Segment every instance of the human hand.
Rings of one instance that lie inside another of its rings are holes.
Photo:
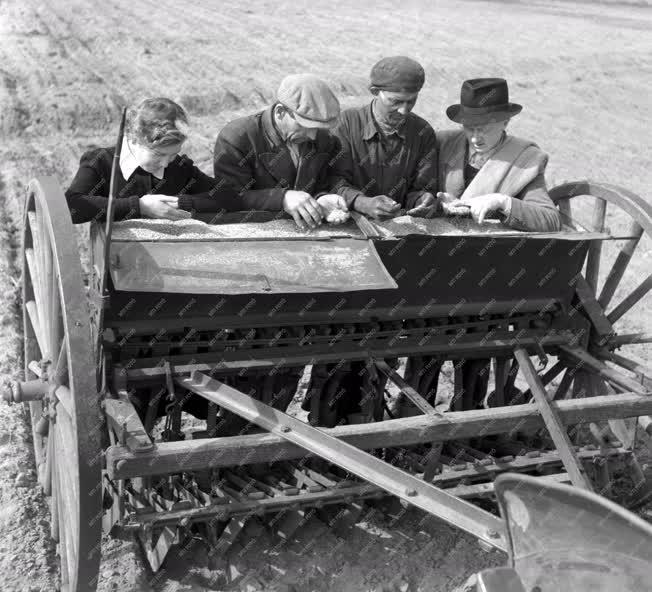
[[[163,195],[159,194],[148,194],[139,198],[139,205],[141,214],[146,217],[162,219],[179,220],[191,218],[191,213],[184,210],[179,209],[178,204],[178,198],[174,196]]]
[[[461,202],[470,208],[470,212],[474,220],[478,223],[483,223],[488,214],[499,211],[504,213],[507,209],[510,197],[506,195],[498,193],[493,193],[466,199],[462,199]]]
[[[317,198],[317,201],[321,207],[326,221],[331,224],[340,224],[346,221],[350,217],[346,201],[342,196],[335,194],[327,194]]]
[[[308,228],[314,228],[321,223],[323,215],[322,209],[319,203],[307,192],[291,190],[286,190],[283,200],[283,207],[284,211],[291,215],[299,228],[305,230]]]
[[[446,192],[437,192],[436,197],[443,203],[449,203],[453,202],[458,201],[458,198],[451,194]]]
[[[376,219],[388,219],[396,216],[400,209],[400,204],[396,202],[387,196],[382,195],[372,197],[360,196],[356,198],[354,205],[355,209],[369,217]]]
[[[426,192],[416,200],[414,207],[406,212],[406,215],[418,217],[431,218],[441,214],[443,212],[441,199],[434,197],[432,193]]]

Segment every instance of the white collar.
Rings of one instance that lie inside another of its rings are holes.
[[[137,168],[140,166],[132,151],[129,142],[125,136],[123,139],[119,163],[122,174],[125,181],[129,180]],[[158,179],[162,179],[164,176],[165,167],[163,167],[151,174]]]

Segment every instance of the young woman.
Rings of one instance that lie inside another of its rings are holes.
[[[188,117],[181,106],[167,98],[151,98],[143,101],[127,113],[126,129],[119,161],[120,173],[117,177],[116,198],[114,204],[114,220],[136,218],[162,218],[177,220],[190,217],[193,211],[204,212],[235,211],[237,206],[232,189],[218,187],[215,180],[199,170],[187,156],[179,154],[188,135]],[[79,168],[66,194],[73,222],[78,223],[106,219],[112,162],[115,149],[110,147],[89,150],[82,155]]]

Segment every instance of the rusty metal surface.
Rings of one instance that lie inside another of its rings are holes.
[[[206,294],[226,294],[344,292],[363,290],[395,289],[397,285],[381,262],[373,244],[367,241],[343,238],[335,240],[295,241],[290,240],[258,241],[188,242],[182,244],[171,242],[114,242],[112,250],[111,275],[115,289],[122,291]]]
[[[495,488],[502,512],[507,520],[512,562],[528,591],[538,586],[543,590],[571,590],[579,592],[631,592],[649,589],[649,582],[652,571],[652,526],[632,513],[596,494],[568,486],[544,482],[528,476],[505,473],[496,480]]]

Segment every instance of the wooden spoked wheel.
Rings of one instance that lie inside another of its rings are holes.
[[[556,398],[568,397],[572,386],[572,396],[602,395],[631,390],[642,392],[652,391],[652,364],[642,359],[640,351],[652,342],[652,332],[641,327],[652,312],[652,299],[648,298],[652,283],[649,250],[652,245],[652,206],[642,198],[625,189],[612,185],[585,181],[563,184],[550,191],[551,197],[557,204],[566,222],[577,221],[588,230],[608,233],[615,239],[593,242],[589,249],[582,282],[576,286],[578,295],[582,292],[582,307],[591,324],[585,344],[586,352],[591,355],[582,363],[577,359],[565,369]],[[633,444],[635,422],[611,422],[610,426],[619,438],[629,446]],[[593,359],[597,359],[604,367],[597,367]],[[650,420],[643,418],[648,425]]]
[[[54,178],[46,177],[30,182],[25,210],[23,248],[23,285],[25,373],[26,380],[40,379],[46,383],[44,399],[30,402],[34,448],[40,483],[50,499],[52,537],[58,544],[62,589],[71,592],[96,590],[99,567],[102,505],[101,456],[100,446],[102,423],[96,383],[96,373],[90,334],[88,305],[84,287],[76,236],[63,192]]]

